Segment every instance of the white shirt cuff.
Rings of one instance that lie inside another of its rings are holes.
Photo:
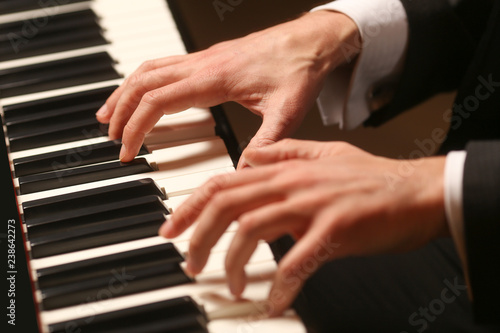
[[[312,11],[321,10],[332,10],[344,13],[356,23],[360,31],[362,39],[361,52],[353,69],[341,67],[333,71],[327,78],[317,102],[323,121],[325,125],[339,124],[340,128],[352,129],[358,126],[367,119],[373,109],[373,105],[378,105],[377,101],[372,101],[378,96],[373,96],[375,91],[388,84],[396,82],[405,52],[408,35],[408,26],[406,14],[403,6],[399,0],[338,0],[331,3],[311,9]],[[349,51],[353,46],[345,45],[340,47],[349,63]]]
[[[444,178],[444,186],[445,210],[448,226],[456,247],[459,256],[465,269],[467,267],[464,228],[463,213],[463,177],[465,161],[467,155],[465,151],[453,151],[448,154],[446,158]]]

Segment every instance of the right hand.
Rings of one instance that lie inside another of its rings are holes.
[[[151,130],[162,115],[178,112],[191,107],[208,107],[229,101],[235,101],[263,118],[262,125],[248,146],[259,147],[275,142],[290,135],[300,124],[305,114],[313,105],[327,73],[346,61],[340,49],[342,43],[359,44],[352,42],[358,35],[357,27],[351,19],[340,13],[329,11],[310,12],[297,19],[241,38],[217,44],[203,51],[186,55],[169,57],[146,62],[128,78],[109,98],[97,114],[98,121],[109,124],[109,138],[114,139],[122,137],[123,146],[120,159],[125,162],[132,160],[136,155],[147,133]],[[246,164],[241,160],[239,167]]]

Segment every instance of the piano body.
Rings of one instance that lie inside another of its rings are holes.
[[[159,225],[197,187],[213,175],[233,171],[237,155],[236,143],[220,109],[190,109],[174,115],[164,116],[146,139],[141,155],[133,163],[121,164],[117,159],[120,143],[108,140],[106,127],[96,122],[94,114],[114,89],[145,60],[186,52],[186,36],[181,36],[175,17],[175,7],[162,0],[2,0],[0,7],[0,99],[5,142],[1,147],[3,189],[7,192],[2,204],[2,248],[5,254],[3,269],[7,275],[7,332],[306,332],[305,326],[292,311],[279,318],[265,318],[261,315],[276,265],[274,256],[268,244],[261,243],[247,267],[250,282],[241,300],[234,300],[225,283],[223,264],[225,251],[237,226],[232,225],[213,250],[207,268],[194,280],[184,274],[182,266],[192,228],[176,239],[167,240],[156,236]]]

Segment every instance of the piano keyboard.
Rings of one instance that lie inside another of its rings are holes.
[[[194,279],[184,273],[183,264],[193,226],[174,240],[157,237],[157,230],[166,217],[182,203],[190,193],[213,175],[235,171],[223,140],[215,132],[216,123],[209,109],[193,108],[177,114],[164,116],[147,136],[141,154],[131,163],[123,164],[118,161],[120,141],[109,141],[107,127],[95,121],[95,113],[114,89],[143,62],[149,59],[185,53],[185,47],[165,0],[62,0],[58,1],[4,0],[0,4],[0,100],[3,127],[24,235],[37,312],[39,332],[277,332],[305,332],[305,327],[292,311],[279,318],[264,318],[262,314],[276,264],[268,244],[261,242],[246,268],[249,284],[241,300],[234,300],[225,283],[224,256],[238,224],[233,223],[214,248],[204,271]]]

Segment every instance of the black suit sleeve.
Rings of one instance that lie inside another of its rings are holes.
[[[457,5],[452,6],[449,0],[401,0],[407,14],[409,27],[409,36],[404,68],[392,101],[387,105],[373,113],[364,124],[368,126],[378,126],[403,111],[413,106],[437,93],[456,89],[464,75],[473,56],[477,45],[483,33],[493,2],[489,0],[476,1],[472,0],[459,1]]]
[[[473,298],[473,307],[476,320],[483,323],[500,322],[500,239],[500,141],[478,141],[467,144],[467,156],[465,164],[463,186],[464,218],[469,280]]]

